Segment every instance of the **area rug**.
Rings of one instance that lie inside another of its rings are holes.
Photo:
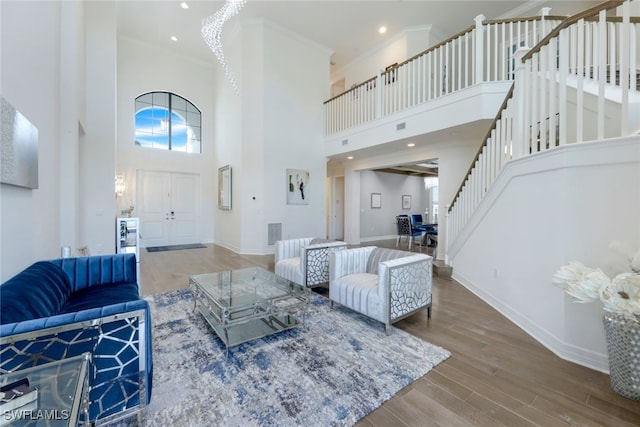
[[[180,245],[175,245],[161,246],[147,247],[147,252],[158,252],[165,251],[178,250],[191,249],[206,248],[206,246],[202,244],[184,244]]]
[[[396,328],[390,336],[385,335],[383,325],[342,307],[330,308],[328,299],[313,292],[306,312],[304,326],[232,347],[226,360],[224,346],[198,312],[193,312],[193,302],[189,289],[147,296],[152,312],[154,372],[152,401],[147,408],[144,424],[150,426],[350,426],[448,357],[451,353]]]

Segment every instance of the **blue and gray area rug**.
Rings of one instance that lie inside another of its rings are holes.
[[[350,426],[451,355],[448,351],[423,341],[397,328],[389,337],[385,335],[383,325],[342,307],[330,308],[328,299],[313,293],[306,313],[304,326],[233,347],[226,361],[224,346],[197,311],[193,312],[193,301],[188,289],[146,297],[152,307],[154,372],[152,401],[146,411],[145,426]]]

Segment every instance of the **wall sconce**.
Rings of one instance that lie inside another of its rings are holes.
[[[115,176],[115,192],[116,198],[119,197],[123,197],[125,189],[125,185],[124,176],[120,174]]]

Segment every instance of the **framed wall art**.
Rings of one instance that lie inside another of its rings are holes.
[[[232,170],[230,165],[222,166],[218,171],[218,208],[222,210],[231,210],[232,205],[232,201],[231,197],[232,193]]]
[[[286,192],[287,196],[286,199],[288,204],[309,205],[309,182],[310,178],[309,171],[296,169],[287,169]]]
[[[1,96],[0,101],[0,182],[6,184],[33,189],[38,189],[38,129],[24,116],[11,105],[5,98]]]
[[[371,193],[371,208],[381,208],[381,193]]]
[[[411,209],[411,195],[403,195],[402,198],[402,209]]]

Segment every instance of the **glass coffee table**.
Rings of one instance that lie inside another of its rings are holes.
[[[310,298],[308,289],[259,267],[190,276],[189,284],[194,300],[194,310],[197,308],[225,345],[228,353],[229,348],[245,342],[297,327],[304,323],[305,308]],[[302,315],[302,323],[292,315],[298,312]]]

